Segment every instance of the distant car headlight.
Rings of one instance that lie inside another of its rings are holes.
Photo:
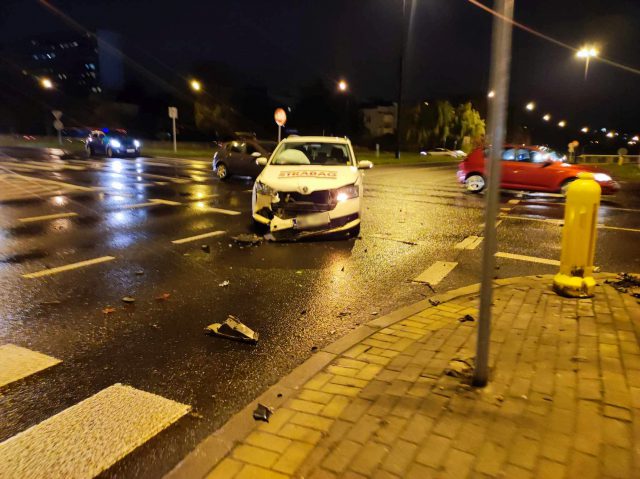
[[[117,140],[116,139],[112,139],[109,141],[109,145],[114,148],[119,148],[121,147],[121,143]]]
[[[136,148],[140,148],[141,146],[141,142],[137,140],[134,140],[133,143],[135,147]]]
[[[354,185],[348,185],[350,186],[341,187],[334,191],[334,196],[337,202],[343,202],[347,200],[359,197],[359,190],[358,186]]]
[[[594,175],[594,179],[598,182],[607,182],[612,181],[612,178],[608,175],[604,173],[595,173]]]
[[[257,183],[256,181],[256,192],[260,194],[273,196],[277,193],[276,190],[269,186],[263,183],[258,181]]]

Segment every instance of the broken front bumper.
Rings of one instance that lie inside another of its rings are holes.
[[[342,231],[346,231],[357,226],[360,222],[360,197],[354,198],[335,203],[332,209],[326,210],[326,205],[318,205],[318,209],[311,207],[301,211],[279,208],[273,202],[273,196],[257,194],[255,200],[253,212],[253,219],[258,222],[269,226],[271,233],[287,233],[283,236],[292,237],[303,237],[316,235],[336,233]]]

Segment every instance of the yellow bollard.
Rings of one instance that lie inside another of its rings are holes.
[[[562,240],[562,247],[559,273],[554,278],[554,290],[559,294],[572,297],[589,297],[593,296],[596,283],[593,277],[593,266],[595,250],[597,221],[601,194],[601,187],[594,179],[593,173],[578,173],[578,179],[570,185],[567,192]]]

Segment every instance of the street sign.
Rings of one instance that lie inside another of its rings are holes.
[[[62,116],[63,115],[62,111],[58,110],[52,110],[52,112],[51,112],[56,119],[57,120],[59,120]]]
[[[178,111],[177,107],[168,107],[168,114],[169,118],[176,119],[178,118]]]
[[[64,125],[63,124],[60,120],[56,119],[53,123],[54,128],[59,131],[63,129]]]
[[[280,127],[284,126],[287,120],[287,118],[285,110],[281,108],[279,108],[275,110],[274,115],[274,119],[277,125]]]
[[[176,124],[176,120],[178,117],[178,111],[177,107],[173,107],[172,106],[168,107],[168,115],[172,120],[172,126],[173,144],[173,148],[174,152],[177,152],[177,143]]]

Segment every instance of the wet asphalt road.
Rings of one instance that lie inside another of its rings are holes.
[[[237,246],[230,237],[251,231],[251,181],[235,179],[223,184],[212,176],[209,161],[165,159],[60,159],[40,150],[4,149],[0,155],[0,345],[12,343],[62,359],[61,364],[0,388],[0,442],[119,382],[192,406],[194,413],[186,416],[103,473],[104,477],[160,477],[229,417],[313,353],[365,321],[431,295],[429,287],[409,281],[438,260],[459,263],[434,289],[441,291],[478,282],[482,244],[472,250],[454,248],[467,237],[482,234],[484,197],[467,194],[455,183],[455,167],[378,167],[366,173],[362,239],[292,243],[265,243],[254,248]],[[505,193],[501,197],[504,217],[498,228],[499,251],[545,259],[559,259],[561,230],[557,222],[563,215],[562,197]],[[640,190],[628,183],[615,199],[604,199],[600,220],[605,226],[624,229],[599,229],[596,263],[605,271],[640,271]],[[203,335],[205,325],[224,320],[231,313],[261,334],[258,346],[247,345]],[[499,258],[498,277],[556,272],[557,267],[536,262]],[[116,260],[40,278],[25,279],[21,275],[103,256],[114,256]],[[181,244],[171,241],[217,230],[225,235]],[[28,222],[19,219],[64,213],[77,213],[68,217]],[[131,306],[120,301],[126,295],[137,300]],[[117,310],[111,314],[101,312],[110,305]]]

